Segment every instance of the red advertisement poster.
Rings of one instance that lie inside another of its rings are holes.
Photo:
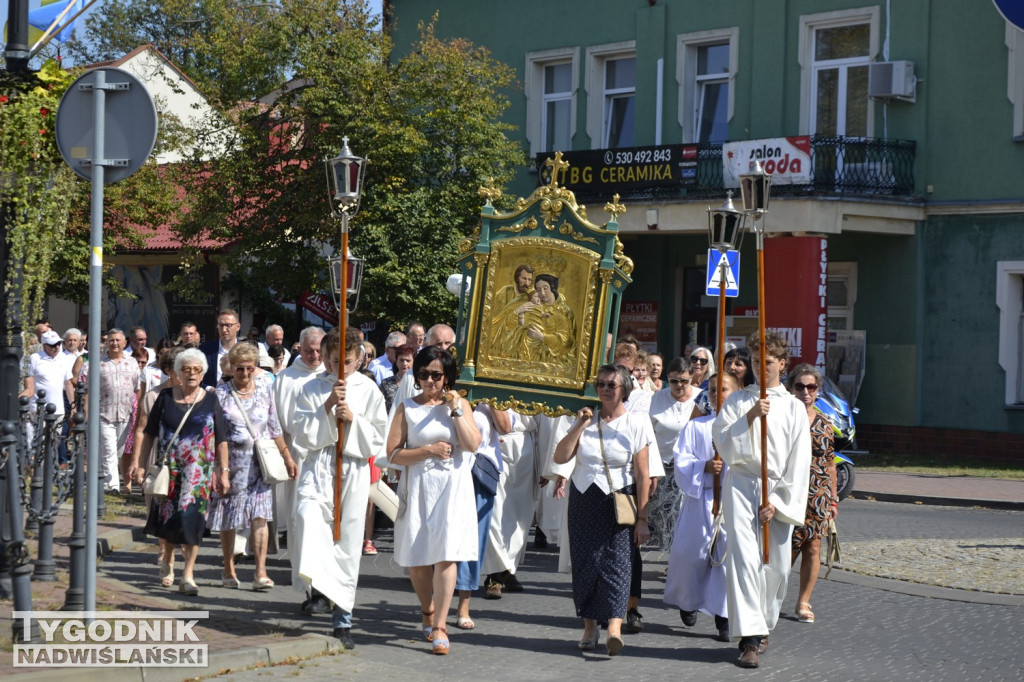
[[[657,349],[658,321],[658,301],[631,301],[623,303],[620,314],[618,332],[620,336],[631,334],[639,341],[644,349],[654,353]]]
[[[824,372],[826,361],[827,312],[827,237],[776,237],[765,239],[765,286],[766,326],[782,333],[787,339],[791,358],[788,369],[804,361]]]

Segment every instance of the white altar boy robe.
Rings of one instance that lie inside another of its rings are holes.
[[[709,554],[714,525],[712,513],[714,475],[705,471],[706,462],[713,459],[712,430],[714,415],[708,415],[688,422],[682,430],[674,447],[674,480],[683,497],[682,506],[675,527],[669,559],[664,601],[685,611],[699,611],[712,616],[727,616],[726,593],[726,569],[724,563],[712,567]],[[722,531],[717,541],[715,556],[721,557],[726,549],[726,533]]]
[[[387,417],[383,395],[372,380],[356,372],[346,378],[346,401],[354,414],[353,422],[344,424],[341,538],[336,544],[333,539],[334,460],[338,435],[336,418],[323,407],[337,379],[322,372],[301,391],[296,402],[296,422],[295,441],[308,450],[297,480],[297,505],[289,538],[293,555],[292,568],[292,584],[302,592],[310,585],[344,611],[351,612],[354,605],[370,484],[370,459],[384,453],[384,429]]]
[[[730,395],[713,424],[714,443],[729,469],[723,481],[723,512],[729,543],[727,562],[727,605],[731,638],[767,635],[776,625],[785,595],[791,564],[791,534],[794,526],[802,525],[805,518],[809,481],[811,450],[810,430],[805,407],[782,386],[767,389],[771,409],[767,417],[768,453],[767,462],[769,491],[768,500],[776,509],[773,520],[769,524],[769,564],[763,564],[761,544],[762,526],[758,520],[761,498],[760,461],[760,418],[748,425],[746,414],[759,401],[760,387],[753,385]]]
[[[293,363],[278,374],[273,386],[277,413],[286,443],[297,466],[301,466],[307,454],[306,448],[296,443],[294,436],[296,430],[295,407],[298,396],[304,386],[316,377],[318,373],[323,371],[323,364],[310,368],[299,356]],[[274,516],[278,531],[287,531],[290,526],[290,520],[295,508],[297,481],[290,480],[274,485],[274,501],[275,505]]]
[[[481,565],[481,575],[488,575],[508,571],[514,574],[525,557],[528,535],[538,503],[540,470],[537,452],[537,423],[535,417],[510,412],[511,431],[500,437],[503,470],[495,497],[486,550]]]

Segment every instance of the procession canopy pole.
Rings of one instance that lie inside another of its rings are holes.
[[[763,231],[757,231],[758,283],[759,336],[760,344],[759,354],[760,368],[760,399],[767,399],[766,378],[766,329],[764,275],[764,250]],[[767,424],[766,417],[762,416],[760,421],[761,439],[761,507],[765,507],[768,503],[767,444]],[[763,523],[762,530],[763,562],[768,565],[769,559],[769,523]]]
[[[717,390],[716,399],[716,415],[720,414],[723,400],[723,379],[725,348],[725,328],[726,281],[728,264],[724,258],[720,258],[720,272],[718,311],[718,352],[716,386]],[[721,477],[719,473],[715,473],[713,477],[713,506],[712,513],[713,517],[718,515],[720,507],[721,487]],[[717,446],[714,446],[714,461],[717,462],[721,460],[717,450]]]
[[[340,284],[339,303],[339,349],[338,380],[345,380],[344,370],[346,355],[347,309],[347,291],[348,217],[347,211],[342,210]],[[338,437],[334,467],[333,539],[336,544],[341,538],[342,468],[342,455],[344,436],[344,425],[340,416],[337,420]]]

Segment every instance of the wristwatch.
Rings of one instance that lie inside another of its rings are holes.
[[[463,411],[461,405],[451,410],[450,415],[453,418],[463,417]]]

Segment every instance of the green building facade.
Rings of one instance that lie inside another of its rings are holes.
[[[507,113],[531,159],[563,151],[570,161],[597,159],[593,183],[576,188],[582,202],[599,203],[618,192],[629,209],[619,220],[622,241],[637,270],[623,300],[657,303],[657,348],[669,359],[692,341],[715,345],[715,301],[702,296],[707,255],[706,208],[721,204],[727,188],[721,161],[733,142],[772,147],[779,138],[808,137],[810,144],[808,177],[773,186],[768,232],[828,239],[828,329],[864,342],[857,403],[860,444],[879,449],[940,450],[1014,458],[1024,440],[1024,32],[1005,22],[991,0],[905,0],[873,3],[844,0],[520,0],[514,3],[482,3],[469,0],[391,0],[385,5],[388,27],[399,54],[417,39],[417,24],[435,16],[438,36],[468,38],[518,70],[520,80]],[[672,153],[672,179],[650,187],[627,182],[625,171],[600,173],[600,160],[636,150]],[[739,298],[729,300],[730,315],[757,305],[752,238],[744,244]],[[525,197],[539,183],[536,162],[506,190]]]

